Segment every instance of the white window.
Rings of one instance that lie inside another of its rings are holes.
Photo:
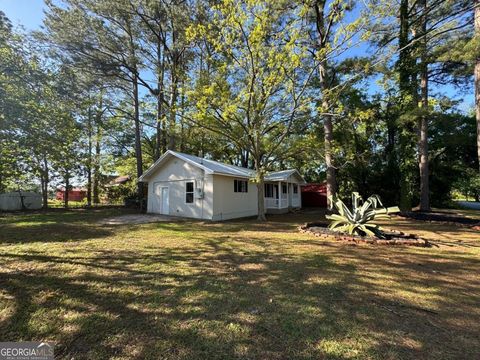
[[[239,180],[235,179],[234,182],[234,192],[240,192],[247,193],[248,191],[248,181],[244,180]]]
[[[193,203],[194,201],[194,182],[186,182],[185,195],[185,202],[188,203]]]
[[[294,194],[298,194],[298,185],[297,184],[293,184],[293,192]]]
[[[282,186],[282,192],[283,194],[287,194],[287,186],[288,185],[284,184]]]

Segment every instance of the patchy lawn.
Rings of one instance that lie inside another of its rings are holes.
[[[296,226],[306,221],[316,220],[318,215],[305,214],[271,217],[267,224],[259,224],[252,220],[212,223],[190,222],[129,225],[105,227],[97,222],[102,218],[119,214],[120,210],[106,209],[96,211],[76,210],[0,217],[0,341],[49,340],[57,342],[56,353],[59,358],[93,359],[363,359],[475,359],[480,353],[480,233],[458,227],[417,222],[396,217],[390,227],[421,234],[434,242],[434,248],[378,247],[321,240],[296,232]]]

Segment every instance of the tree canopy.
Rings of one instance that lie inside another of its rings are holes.
[[[99,203],[105,184],[113,175],[128,175],[133,180],[125,196],[143,200],[144,190],[136,180],[167,148],[255,169],[259,195],[263,198],[263,178],[266,172],[286,167],[297,168],[309,182],[326,182],[329,195],[343,196],[355,190],[365,196],[378,193],[387,204],[399,204],[404,211],[418,205],[427,212],[431,206],[448,205],[455,195],[478,197],[479,162],[477,144],[480,128],[480,100],[473,106],[460,99],[480,88],[478,71],[478,3],[469,1],[409,0],[398,1],[298,0],[120,0],[47,0],[43,29],[29,33],[15,27],[0,11],[0,191],[40,188],[46,201],[52,187],[79,185],[87,187],[89,205]],[[259,218],[264,219],[263,201],[259,201]]]

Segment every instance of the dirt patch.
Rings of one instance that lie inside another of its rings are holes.
[[[329,238],[333,238],[340,241],[384,245],[402,245],[411,246],[430,247],[431,245],[427,240],[420,238],[414,234],[407,234],[399,231],[391,230],[384,230],[387,239],[381,239],[374,237],[354,235],[336,232],[329,229],[325,223],[306,223],[298,228],[301,233],[309,233],[318,237]]]

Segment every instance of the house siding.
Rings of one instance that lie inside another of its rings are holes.
[[[258,216],[258,190],[256,184],[249,180],[248,187],[248,192],[234,192],[234,179],[245,180],[248,178],[232,176],[216,173],[211,164],[206,160],[194,157],[194,159],[186,158],[185,154],[177,155],[173,152],[167,152],[147,171],[140,181],[148,181],[148,193],[147,212],[152,213],[162,213],[162,208],[167,204],[162,204],[162,187],[168,187],[168,214],[174,216],[220,221],[230,219],[254,216]],[[283,206],[283,200],[281,208],[271,206],[265,210],[269,213],[286,212],[293,206],[292,201],[292,190],[291,183],[299,183],[304,181],[297,173],[287,177],[280,171],[278,179],[288,180],[289,185],[288,206]],[[194,203],[186,203],[186,184],[189,180],[194,182]],[[197,189],[203,189],[203,197],[198,198]],[[271,183],[279,184],[273,175]],[[237,169],[231,171],[236,174]],[[288,173],[293,172],[289,169]]]
[[[212,176],[207,174],[203,170],[180,159],[176,158],[171,158],[158,170],[149,177],[147,212],[151,213],[161,213],[161,198],[157,189],[161,187],[168,187],[169,197],[169,215],[203,219],[212,219],[213,195]],[[194,189],[201,188],[204,192],[203,198],[198,198],[194,195],[194,203],[185,203],[185,188],[188,181],[194,181]]]
[[[249,181],[247,193],[234,192],[234,183],[235,177],[217,175],[213,175],[213,187],[215,190],[213,193],[213,215],[212,220],[218,221],[244,217],[255,216],[258,214],[257,196],[258,193],[256,184]]]

